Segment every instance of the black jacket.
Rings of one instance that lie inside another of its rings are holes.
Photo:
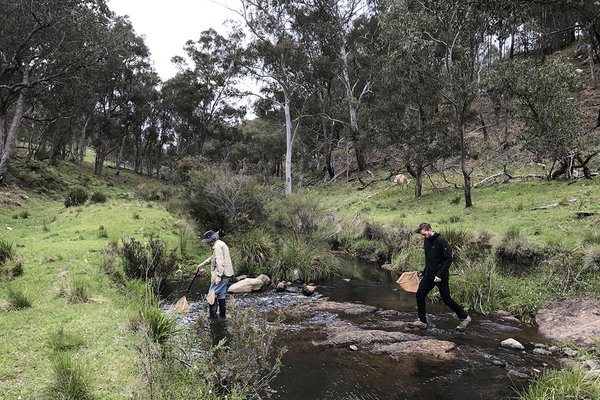
[[[424,239],[425,267],[423,271],[423,275],[433,279],[436,276],[442,279],[447,279],[449,274],[449,268],[452,262],[452,251],[447,241],[438,233],[436,232],[429,238]]]

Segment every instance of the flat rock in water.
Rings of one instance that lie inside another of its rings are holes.
[[[325,346],[335,346],[335,347],[351,345],[359,345],[363,348],[376,343],[389,343],[407,341],[416,341],[422,338],[419,336],[402,332],[393,332],[378,330],[362,329],[351,324],[343,324],[339,325],[326,327],[327,339],[315,344]]]
[[[539,328],[539,332],[543,335],[555,341],[569,341],[587,345],[592,345],[594,340],[600,337],[600,301],[589,298],[584,299],[573,299],[554,302],[549,306],[538,311],[536,315],[536,322]]]
[[[395,358],[402,356],[411,355],[425,356],[429,358],[445,360],[449,360],[454,358],[454,355],[451,351],[456,348],[455,343],[449,341],[433,339],[422,339],[418,340],[414,340],[401,342],[397,342],[389,344],[377,344],[373,346],[372,352],[380,354],[388,354]]]

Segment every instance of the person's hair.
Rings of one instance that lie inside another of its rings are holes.
[[[418,233],[419,233],[424,230],[427,231],[432,230],[431,226],[429,223],[423,222],[421,223],[420,223],[416,231]]]

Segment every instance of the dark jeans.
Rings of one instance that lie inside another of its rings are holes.
[[[444,304],[454,311],[460,319],[465,319],[468,315],[462,307],[451,298],[450,293],[448,278],[442,279],[442,281],[437,283],[434,282],[433,278],[423,276],[420,282],[416,295],[418,311],[418,316],[420,321],[427,323],[426,316],[426,297],[433,288],[437,286]]]

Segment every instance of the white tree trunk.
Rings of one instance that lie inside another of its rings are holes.
[[[285,118],[286,140],[286,147],[285,170],[285,195],[287,196],[292,193],[292,176],[291,172],[292,162],[293,134],[292,129],[292,125],[290,109],[290,101],[289,94],[284,89],[284,98],[285,96],[284,105]]]

